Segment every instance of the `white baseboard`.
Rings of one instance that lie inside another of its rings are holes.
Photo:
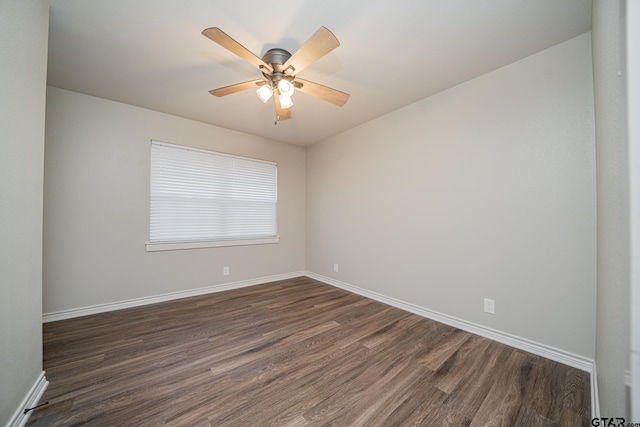
[[[575,354],[503,332],[431,310],[374,292],[318,274],[307,271],[306,276],[322,282],[404,310],[475,334],[537,355],[590,373],[591,406],[592,418],[599,418],[600,413],[599,406],[599,399],[595,361]]]
[[[311,272],[306,272],[305,275],[309,277],[330,285],[338,287],[349,291],[430,319],[473,333],[546,358],[591,373],[594,362],[593,360],[568,352],[526,339],[480,325],[393,298]]]
[[[592,419],[596,418],[600,418],[599,396],[599,392],[597,378],[597,374],[596,365],[595,361],[594,361],[590,375],[591,408],[592,415]]]
[[[25,413],[24,410],[36,406],[44,393],[49,383],[46,379],[44,370],[39,376],[7,424],[7,427],[23,427],[27,422],[32,412]]]
[[[43,313],[43,323],[74,318],[94,314],[141,306],[178,299],[252,286],[282,280],[292,279],[296,277],[305,276],[304,271],[295,272],[247,280],[216,285],[184,291],[175,292],[152,296],[110,303],[89,306],[47,313]]]

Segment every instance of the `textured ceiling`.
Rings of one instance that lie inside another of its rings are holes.
[[[443,90],[589,31],[591,23],[591,0],[367,0],[310,0],[280,3],[244,0],[50,0],[51,9],[50,20],[48,83],[53,86],[150,109],[301,146],[307,146]],[[207,92],[211,89],[261,77],[259,71],[202,35],[202,30],[215,25],[259,56],[272,47],[281,47],[293,53],[322,25],[336,35],[342,45],[300,73],[299,77],[352,94],[349,102],[342,108],[302,93],[294,94],[293,118],[274,125],[275,113],[273,103],[262,104],[252,89],[217,99]]]

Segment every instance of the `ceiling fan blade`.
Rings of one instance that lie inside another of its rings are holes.
[[[326,27],[320,27],[285,63],[282,68],[289,75],[295,75],[340,45],[336,37]],[[286,71],[289,67],[294,67],[291,72]]]
[[[278,93],[274,93],[273,97],[275,101],[276,111],[277,121],[286,120],[291,119],[292,115],[291,114],[291,109],[289,108],[282,108],[279,98]]]
[[[204,30],[202,34],[226,49],[268,74],[274,73],[272,67],[235,40],[229,36],[217,27],[213,27]]]
[[[209,91],[209,93],[215,96],[220,97],[228,95],[239,92],[245,90],[252,89],[256,89],[266,83],[264,79],[259,79],[255,80],[249,81],[214,89]]]
[[[294,85],[297,91],[309,94],[328,102],[332,103],[338,106],[343,106],[349,99],[350,95],[346,93],[309,81],[298,78],[294,79]]]

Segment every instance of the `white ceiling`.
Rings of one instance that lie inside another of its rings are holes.
[[[482,74],[589,31],[591,24],[591,0],[365,0],[310,0],[274,3],[254,0],[51,0],[48,82],[52,86],[113,100],[301,146],[307,146]],[[321,26],[327,27],[339,40],[342,45],[300,73],[299,77],[352,94],[342,108],[302,93],[294,94],[293,119],[274,124],[275,110],[272,102],[262,104],[252,89],[217,99],[208,90],[261,77],[259,71],[201,34],[202,30],[215,25],[259,56],[272,47],[281,47],[293,53]]]

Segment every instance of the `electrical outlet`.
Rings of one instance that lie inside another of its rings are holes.
[[[495,314],[495,300],[485,298],[484,301],[484,312],[492,314]]]
[[[334,264],[334,272],[339,272],[339,268],[338,264]]]
[[[229,267],[228,266],[224,266],[226,267],[223,267],[223,274],[224,276],[228,276],[230,273]]]

